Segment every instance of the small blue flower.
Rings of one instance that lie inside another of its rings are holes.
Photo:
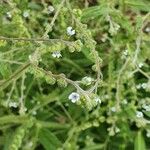
[[[116,107],[112,107],[109,109],[113,112],[116,112]]]
[[[9,107],[17,108],[18,107],[18,103],[14,102],[9,102],[8,106],[9,104]]]
[[[58,58],[62,57],[61,53],[58,51],[56,51],[52,53],[52,57],[57,58]]]
[[[143,63],[139,63],[138,66],[140,68],[141,68],[145,65]]]
[[[98,97],[97,96],[94,100],[96,101],[94,102],[101,104],[101,99]]]
[[[145,30],[145,32],[150,33],[150,27],[147,27]]]
[[[144,111],[150,111],[150,105],[143,104],[145,105],[141,106],[146,110]]]
[[[68,99],[69,97],[69,101],[70,99],[72,103],[73,103],[77,102],[80,98],[80,95],[78,93],[74,92],[73,92],[69,95]]]
[[[48,9],[48,14],[50,14],[55,10],[53,6],[49,5],[51,6],[48,6],[47,11]]]
[[[71,36],[75,34],[75,30],[72,30],[74,29],[70,26],[68,27],[67,28],[67,34]]]
[[[12,17],[12,16],[11,12],[7,12],[6,14],[7,18],[11,19]]]
[[[29,12],[28,11],[24,11],[23,13],[23,17],[26,18],[30,17],[29,16]]]
[[[136,114],[137,117],[139,118],[143,118],[143,113],[141,111],[137,111]]]

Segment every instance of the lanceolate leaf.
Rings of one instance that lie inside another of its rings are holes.
[[[83,21],[89,19],[93,19],[99,16],[108,14],[111,10],[107,5],[108,4],[102,4],[104,5],[90,7],[84,10],[83,12],[82,19]]]
[[[148,2],[141,0],[126,0],[125,2],[127,5],[132,7],[138,10],[141,10],[149,12],[150,10],[150,4]]]
[[[136,137],[135,136],[134,150],[146,150],[146,146],[145,143],[144,138],[141,131],[138,131]]]
[[[61,142],[59,140],[55,135],[56,134],[54,134],[50,131],[47,129],[41,129],[39,135],[39,141],[45,149],[46,150],[55,150],[59,147],[61,146]]]

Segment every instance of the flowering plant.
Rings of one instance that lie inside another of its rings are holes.
[[[150,147],[149,139],[150,137],[150,58],[149,44],[150,26],[150,4],[148,0],[124,0],[120,1],[102,0],[81,0],[77,1],[73,0],[54,0],[50,1],[44,0],[1,0],[0,3],[0,149],[7,150],[57,150],[98,150],[102,149],[121,150],[130,149],[141,150],[145,150]]]

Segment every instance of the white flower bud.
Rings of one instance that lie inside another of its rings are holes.
[[[116,112],[116,108],[115,107],[111,107],[110,109],[112,112]]]

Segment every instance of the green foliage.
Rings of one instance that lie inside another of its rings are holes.
[[[39,140],[42,145],[43,145],[46,150],[54,150],[60,147],[61,145],[61,143],[55,135],[47,129],[41,129],[39,133]]]
[[[43,0],[1,0],[0,3],[0,150],[104,150],[146,150],[150,148],[149,137],[150,139],[150,56],[150,4],[149,0],[84,0],[53,0],[49,1]]]
[[[146,150],[144,138],[143,137],[141,131],[138,131],[137,135],[135,139],[135,144],[134,142],[135,146],[134,149],[137,150],[142,150],[140,149],[145,150]]]

